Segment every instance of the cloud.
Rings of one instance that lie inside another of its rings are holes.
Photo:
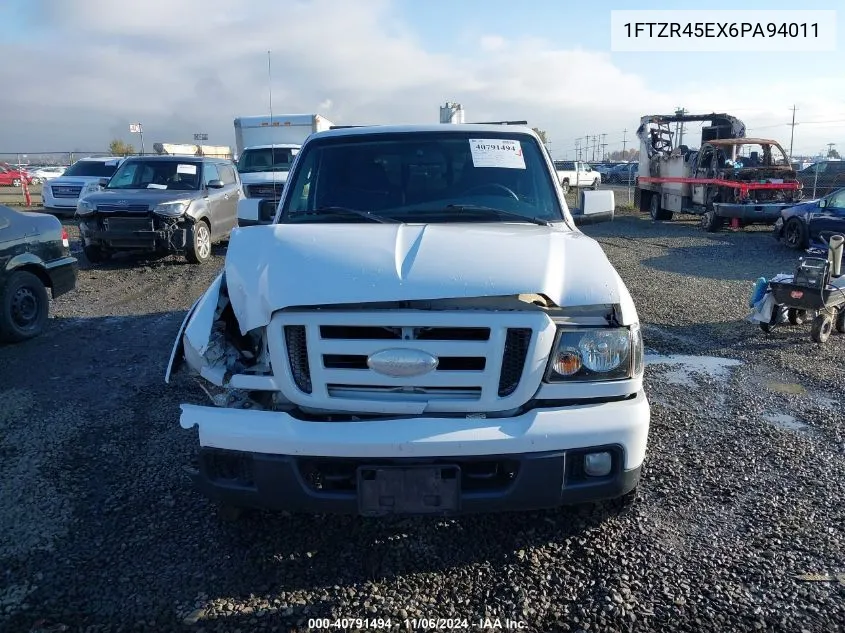
[[[339,124],[437,122],[439,105],[450,99],[464,104],[467,120],[524,119],[548,132],[556,156],[573,147],[575,137],[606,132],[609,150],[621,144],[622,130],[627,128],[629,148],[640,115],[673,110],[679,100],[678,85],[620,70],[609,53],[563,49],[557,44],[531,38],[508,38],[492,32],[478,38],[474,53],[439,53],[426,46],[389,0],[287,0],[252,0],[233,11],[231,2],[218,0],[147,0],[128,9],[122,4],[88,0],[32,0],[43,20],[31,51],[0,44],[0,54],[7,60],[25,52],[26,66],[0,65],[0,85],[8,87],[0,104],[0,136],[5,142],[0,151],[96,150],[117,136],[129,140],[128,123],[141,120],[148,142],[187,142],[195,132],[208,132],[210,144],[233,144],[232,118],[268,111],[267,50],[271,50],[274,112],[322,112]],[[692,85],[683,95],[685,107],[712,111],[717,102],[754,103],[754,82],[733,91],[709,84]],[[790,104],[795,84],[790,79],[771,92]],[[838,103],[832,97],[822,102],[832,113]],[[815,94],[829,94],[818,85]]]

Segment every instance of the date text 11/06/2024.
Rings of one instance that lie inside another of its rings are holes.
[[[331,630],[346,630],[352,628],[360,630],[390,630],[394,628],[406,631],[471,630],[477,631],[522,630],[527,628],[527,622],[505,618],[404,618],[400,619],[380,618],[310,618],[308,622],[308,628],[316,631]]]

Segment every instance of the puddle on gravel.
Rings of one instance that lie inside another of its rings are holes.
[[[801,422],[791,415],[783,413],[767,413],[762,415],[763,419],[775,425],[784,429],[800,431],[808,428],[807,424]]]
[[[686,355],[662,355],[654,353],[646,353],[645,358],[646,365],[667,365],[674,368],[665,375],[666,382],[673,384],[692,387],[696,386],[692,377],[693,373],[705,374],[716,379],[726,379],[729,374],[729,369],[742,363],[738,360],[718,357]]]

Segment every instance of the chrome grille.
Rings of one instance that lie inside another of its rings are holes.
[[[52,195],[56,198],[78,198],[81,192],[82,188],[81,186],[53,185],[51,188]]]
[[[485,320],[485,312],[468,311],[380,311],[348,313],[318,311],[277,313],[267,334],[274,367],[289,368],[289,377],[277,376],[286,396],[297,404],[349,411],[374,410],[368,406],[376,404],[380,412],[446,411],[484,411],[505,410],[528,401],[539,386],[555,327],[545,314],[529,312],[493,312],[490,318],[496,327],[479,327]],[[370,368],[368,358],[378,352],[403,349],[424,352],[439,359],[436,367],[421,375],[387,375]]]
[[[271,198],[277,201],[281,198],[281,195],[284,185],[283,183],[264,183],[260,184],[245,185],[245,193],[248,198]]]

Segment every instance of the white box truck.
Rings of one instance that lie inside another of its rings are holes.
[[[234,120],[238,171],[243,185],[245,198],[239,202],[238,215],[239,226],[256,224],[261,218],[261,214],[274,214],[294,158],[305,139],[312,134],[330,129],[333,123],[319,114],[279,114],[270,116],[251,116],[239,117]]]

